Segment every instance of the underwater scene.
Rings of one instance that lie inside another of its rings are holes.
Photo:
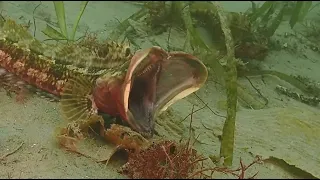
[[[119,178],[185,179],[189,178],[214,179],[309,178],[316,179],[320,177],[320,2],[312,1],[89,1],[0,1],[0,179],[23,178]]]

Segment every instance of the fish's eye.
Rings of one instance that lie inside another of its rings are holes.
[[[121,132],[120,139],[124,139],[126,135],[127,136],[131,135],[127,132],[123,132],[122,134]]]
[[[129,56],[131,52],[130,48],[126,48],[125,52],[125,56],[128,57]]]

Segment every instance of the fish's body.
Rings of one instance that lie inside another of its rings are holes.
[[[54,46],[41,43],[28,34],[22,26],[16,25],[13,21],[7,20],[0,29],[0,66],[7,72],[15,75],[26,83],[53,95],[61,99],[62,112],[67,120],[86,126],[96,118],[99,112],[119,117],[134,130],[147,137],[151,137],[153,133],[156,115],[178,100],[199,89],[207,79],[207,69],[200,60],[189,54],[182,52],[167,52],[159,47],[153,47],[138,51],[132,54],[128,45],[111,42],[99,42],[88,39],[76,44],[61,44]]]

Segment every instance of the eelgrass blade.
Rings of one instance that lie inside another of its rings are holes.
[[[68,38],[67,30],[66,25],[65,11],[64,6],[64,2],[62,1],[53,1],[55,8],[56,14],[58,21],[61,32],[64,36]]]
[[[78,25],[83,14],[86,7],[88,3],[88,1],[84,1],[81,3],[81,7],[80,12],[79,14],[76,22],[73,26],[72,35],[71,33],[70,40],[74,40],[75,35],[78,27]]]

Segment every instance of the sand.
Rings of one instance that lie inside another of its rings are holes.
[[[320,143],[319,137],[320,117],[319,107],[311,107],[274,92],[275,85],[280,84],[292,87],[287,83],[275,77],[265,76],[263,82],[260,76],[250,78],[253,83],[269,101],[268,107],[261,110],[253,110],[238,106],[234,167],[238,166],[240,156],[246,164],[250,163],[255,155],[283,159],[286,165],[280,165],[276,163],[267,163],[255,166],[247,173],[252,174],[259,170],[258,178],[292,178],[307,177],[307,174],[289,173],[287,170],[290,164],[296,167],[295,172],[299,169],[304,170],[319,178],[320,161],[319,156],[320,152],[316,145]],[[115,164],[107,165],[96,162],[92,159],[68,152],[58,146],[55,137],[56,128],[66,124],[60,116],[58,104],[35,96],[29,97],[25,103],[17,103],[14,98],[7,96],[5,92],[0,90],[0,157],[20,147],[16,152],[0,160],[0,178],[124,178],[117,172],[119,165]],[[307,48],[294,37],[285,38],[284,33],[293,33],[287,22],[283,22],[274,37],[283,45],[287,43],[288,47],[270,51],[269,55],[263,62],[259,62],[264,69],[270,69],[280,71],[285,73],[306,76],[314,80],[319,80],[320,76],[318,72],[320,55]],[[107,37],[108,33],[117,25],[118,20],[122,21],[140,8],[127,2],[90,2],[80,23],[78,37],[88,29],[93,32],[97,32],[102,37]],[[220,143],[216,135],[221,134],[224,118],[215,115],[206,108],[194,115],[193,128],[195,135],[199,134],[199,140],[195,145],[198,151],[206,155],[218,155]],[[19,23],[28,24],[29,21],[33,23],[33,11],[38,2],[1,2],[1,8],[4,9],[3,14],[11,17]],[[225,94],[214,81],[214,77],[210,77],[204,87],[198,91],[197,95],[203,99],[215,111],[221,115],[225,115],[225,111],[219,106],[219,102],[225,101]],[[36,28],[36,37],[40,39],[45,38],[41,31],[49,20],[53,26],[56,21],[52,2],[43,2],[35,12]],[[184,117],[191,112],[193,103],[199,108],[204,106],[193,94],[172,106],[172,111],[176,117]],[[112,148],[109,144],[97,140],[87,139],[85,143],[86,151],[103,159]],[[185,136],[184,131],[190,122],[186,121],[178,125],[180,129],[170,128],[170,122],[158,122],[157,127],[162,134],[168,133],[172,139],[179,139],[181,135]],[[72,28],[72,23],[76,17],[79,8],[74,4],[78,2],[68,2],[66,6],[67,11],[68,27]],[[228,10],[243,12],[251,2],[239,2],[238,6],[232,6],[224,1],[223,6]],[[250,91],[255,92],[246,79],[238,80]],[[159,44],[163,44],[166,34],[154,38]],[[153,43],[145,42],[141,47],[145,47]],[[293,44],[297,44],[297,49],[293,51]],[[203,127],[204,125],[213,130],[208,130]]]

